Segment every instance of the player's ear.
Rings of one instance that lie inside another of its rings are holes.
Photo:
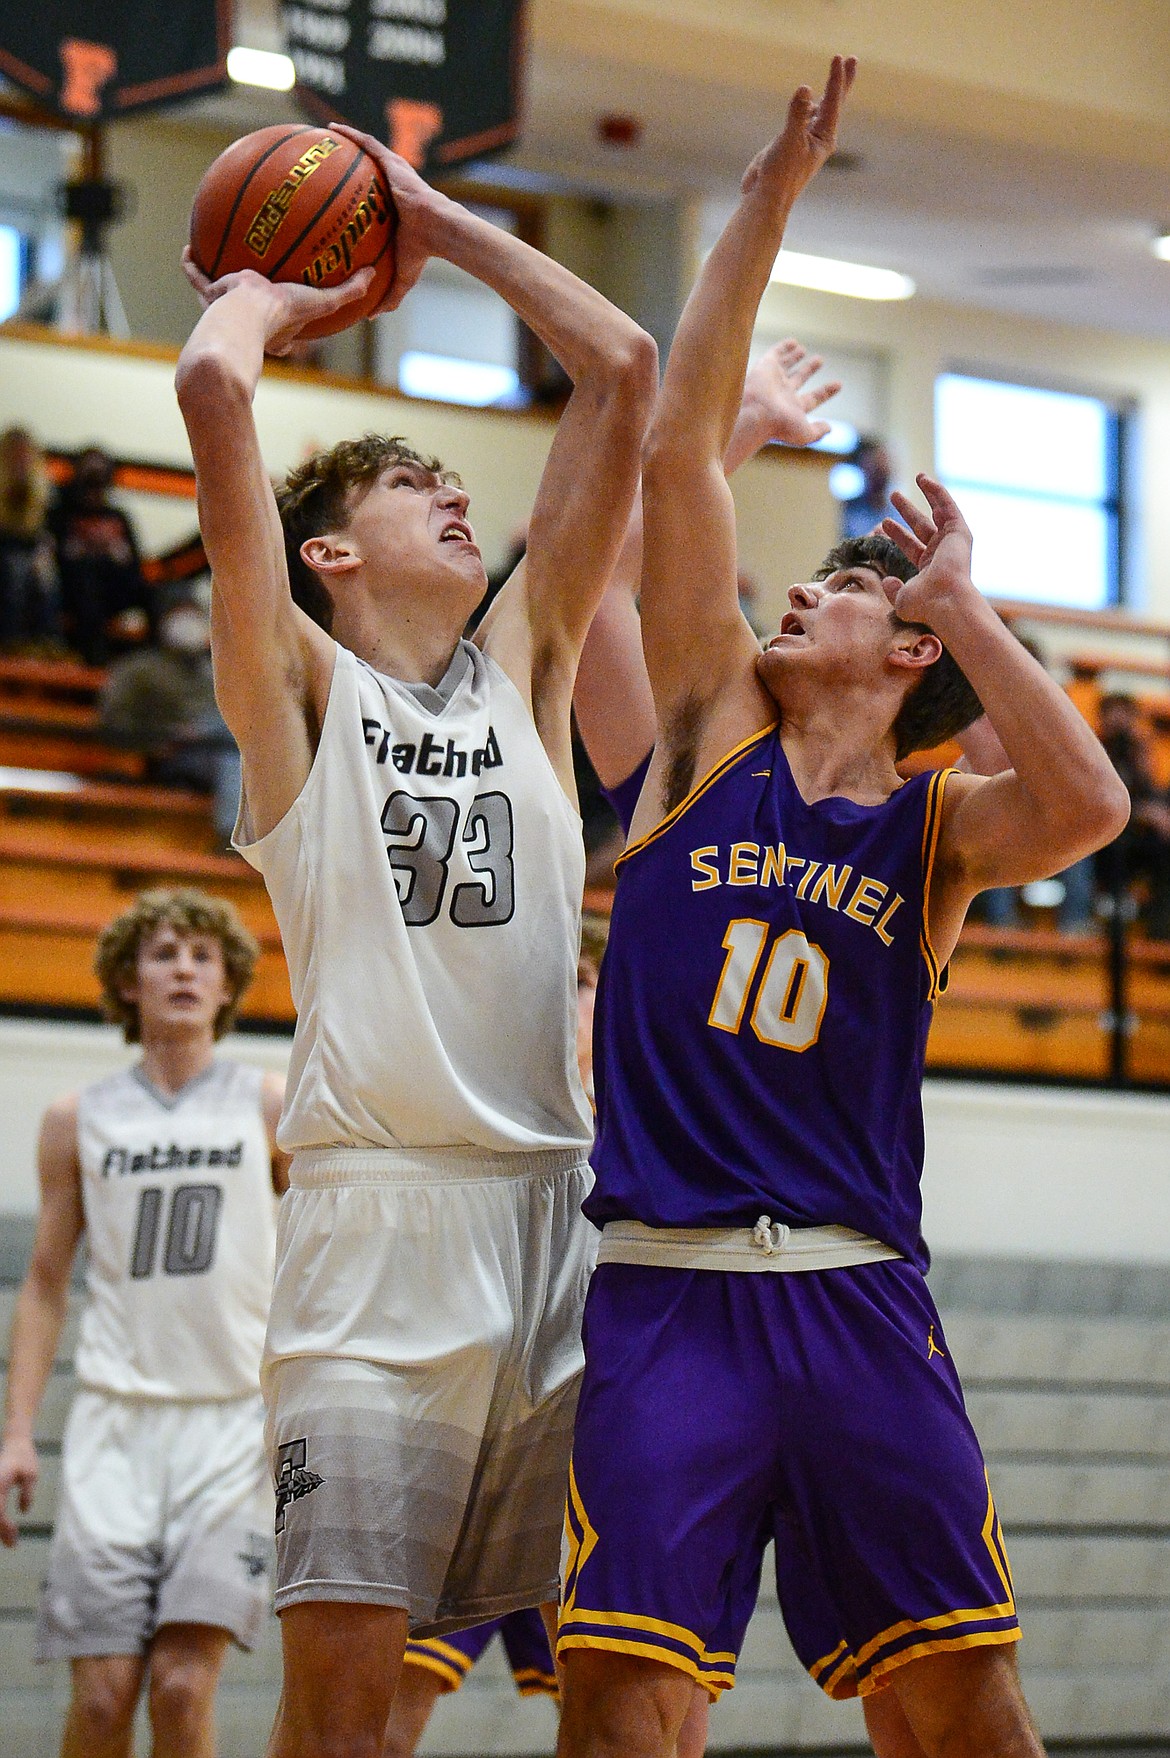
[[[926,630],[907,630],[897,641],[888,654],[890,663],[900,669],[921,670],[937,662],[943,651],[943,645],[936,635]]]
[[[360,565],[363,559],[351,541],[337,534],[326,534],[307,538],[300,547],[300,555],[305,564],[316,573],[327,575],[347,572]]]

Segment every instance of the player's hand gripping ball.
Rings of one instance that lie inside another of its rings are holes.
[[[363,297],[300,332],[308,340],[332,334],[379,309],[394,279],[396,211],[381,169],[362,149],[340,135],[312,126],[278,125],[247,134],[223,152],[207,170],[196,192],[191,215],[190,246],[196,268],[211,281],[248,268],[274,281],[299,281],[312,287],[334,288],[364,266],[376,271]]]

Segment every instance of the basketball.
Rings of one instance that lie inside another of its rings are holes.
[[[199,184],[191,212],[190,245],[196,266],[211,280],[249,268],[275,281],[302,281],[311,286],[334,287],[365,266],[374,266],[375,276],[364,297],[301,332],[308,340],[333,334],[375,311],[386,295],[394,275],[396,212],[385,180],[375,162],[351,141],[316,126],[277,125],[258,130],[237,140],[212,163]]]

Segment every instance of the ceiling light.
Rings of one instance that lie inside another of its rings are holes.
[[[1170,261],[1170,229],[1164,229],[1151,240],[1150,247],[1153,254],[1161,260]]]
[[[236,82],[281,91],[291,90],[296,80],[294,64],[288,56],[236,45],[229,51],[226,64],[229,77]]]
[[[911,298],[917,289],[909,276],[890,270],[781,249],[771,272],[771,280],[814,290],[873,300],[901,300]]]

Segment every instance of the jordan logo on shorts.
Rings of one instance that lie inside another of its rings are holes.
[[[941,1350],[936,1342],[934,1333],[935,1327],[931,1323],[928,1339],[928,1361],[937,1356],[943,1359],[947,1358],[945,1352]]]
[[[300,1439],[280,1446],[277,1451],[278,1469],[275,1481],[275,1489],[277,1501],[275,1531],[278,1536],[285,1528],[285,1510],[290,1503],[310,1493],[324,1481],[319,1475],[306,1468],[307,1452],[307,1439]]]

